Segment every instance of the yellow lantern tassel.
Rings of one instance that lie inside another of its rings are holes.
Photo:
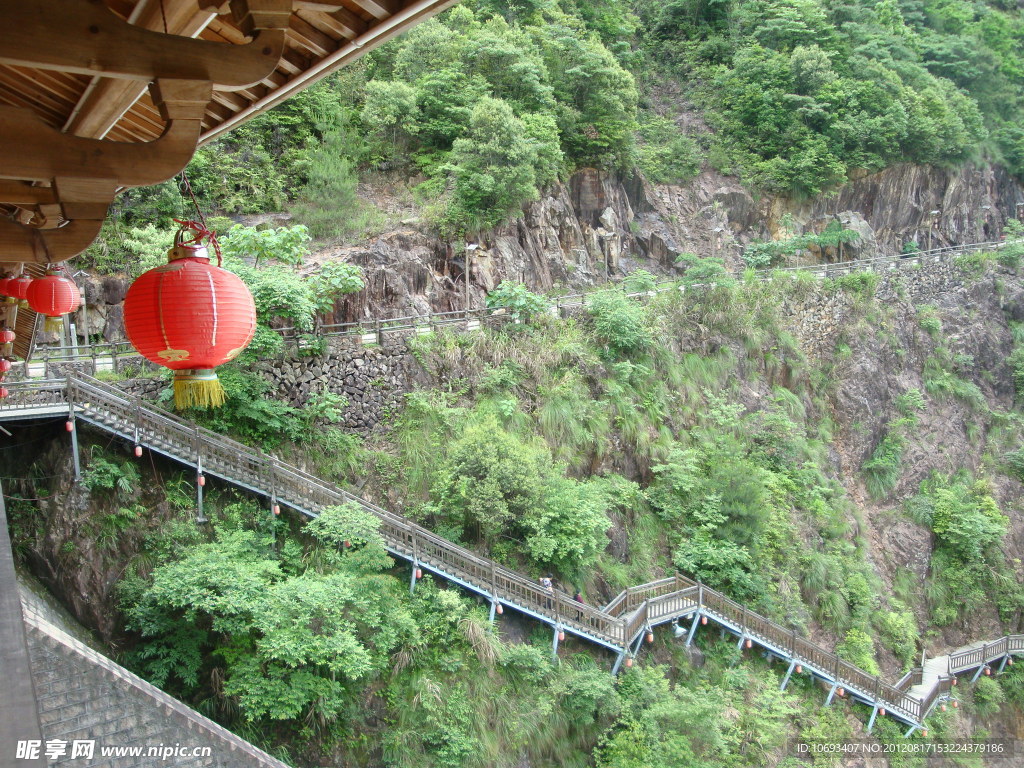
[[[46,316],[44,323],[44,331],[48,333],[60,334],[63,330],[63,316]]]
[[[174,381],[174,400],[176,409],[183,410],[190,408],[211,408],[223,406],[225,400],[225,394],[222,386],[213,369],[177,370]]]

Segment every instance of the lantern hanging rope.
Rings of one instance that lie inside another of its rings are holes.
[[[180,227],[173,247],[168,253],[168,264],[149,270],[138,278],[129,289],[124,301],[124,323],[129,340],[144,358],[175,371],[174,396],[176,408],[217,407],[224,403],[224,391],[213,369],[239,355],[252,339],[256,328],[255,308],[251,292],[237,276],[219,266],[222,256],[214,234],[199,222],[176,220]],[[209,242],[217,253],[218,267],[211,264],[205,242]]]

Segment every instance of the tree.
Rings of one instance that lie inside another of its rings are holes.
[[[466,137],[455,140],[448,169],[453,179],[453,192],[447,215],[448,225],[452,231],[493,227],[511,214],[520,210],[523,204],[538,197],[536,164],[538,155],[535,145],[529,140],[525,124],[515,117],[507,102],[485,96],[473,108]]]

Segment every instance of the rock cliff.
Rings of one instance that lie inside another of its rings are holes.
[[[707,169],[685,186],[652,185],[640,175],[622,176],[590,168],[581,170],[524,209],[523,215],[484,237],[470,257],[468,297],[466,287],[467,258],[463,244],[449,244],[416,226],[404,226],[362,243],[325,249],[308,259],[307,269],[314,270],[325,261],[344,259],[364,268],[366,290],[340,299],[325,321],[334,322],[449,311],[483,304],[487,292],[503,280],[519,281],[540,292],[577,291],[642,268],[663,276],[675,273],[675,257],[684,252],[723,257],[732,268],[742,268],[741,252],[749,242],[822,229],[835,219],[862,235],[860,241],[845,248],[845,258],[899,252],[908,240],[935,247],[998,237],[1006,220],[1024,205],[1024,189],[998,166],[947,168],[900,165],[853,180],[830,195],[803,201],[768,196],[756,198],[734,178]],[[77,316],[78,331],[110,341],[123,339],[122,302],[129,281],[118,277],[90,278],[85,285],[86,308]],[[836,253],[807,255],[834,261]]]

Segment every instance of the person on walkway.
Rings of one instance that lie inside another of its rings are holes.
[[[545,590],[549,596],[553,597],[554,593],[553,579],[552,574],[548,573],[547,575],[539,579],[540,584]],[[552,601],[549,597],[546,602],[547,609],[552,609]]]

